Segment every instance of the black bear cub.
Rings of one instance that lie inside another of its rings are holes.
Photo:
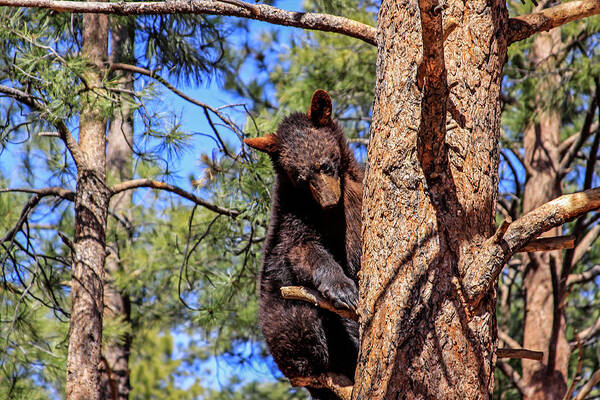
[[[342,128],[331,117],[332,106],[330,96],[324,90],[317,90],[313,95],[308,113],[292,113],[281,122],[275,134],[244,140],[250,146],[270,155],[275,172],[270,223],[264,248],[264,262],[260,277],[259,321],[271,353],[279,368],[288,378],[301,377],[316,377],[329,372],[344,375],[353,381],[358,355],[358,324],[303,301],[283,299],[280,292],[281,286],[303,286],[317,290],[336,307],[354,309],[357,304],[357,273],[360,267],[361,250],[360,233],[363,172],[348,146]],[[339,399],[332,392],[326,389],[308,388],[314,399]]]

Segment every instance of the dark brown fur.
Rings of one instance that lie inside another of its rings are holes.
[[[312,106],[308,114],[295,113],[284,119],[279,126],[276,135],[248,140],[249,145],[270,154],[276,174],[273,192],[270,223],[264,249],[264,262],[260,277],[260,298],[259,321],[271,353],[281,371],[289,378],[297,377],[318,376],[326,372],[341,373],[353,380],[358,350],[358,327],[356,323],[302,301],[286,300],[281,297],[280,287],[297,285],[316,289],[337,307],[355,308],[357,301],[357,273],[360,267],[361,249],[360,232],[363,171],[356,162],[339,125],[331,119],[331,102],[326,92],[318,91],[313,96]],[[338,399],[329,390],[309,389],[314,399]],[[327,204],[325,208],[319,198],[335,198],[334,181],[339,178],[339,201],[334,205]],[[327,182],[329,186],[316,183],[318,175]]]

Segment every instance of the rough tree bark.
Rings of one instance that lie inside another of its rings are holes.
[[[562,273],[562,256],[560,251],[540,253],[532,253],[527,256],[528,260],[524,275],[524,318],[523,347],[544,352],[544,358],[542,362],[530,360],[522,360],[522,383],[525,389],[524,398],[534,400],[554,400],[563,399],[567,389],[568,366],[570,349],[565,333],[565,318],[564,307],[560,306],[566,286],[558,280]],[[540,98],[537,102],[539,107],[536,113],[536,119],[526,129],[524,135],[524,145],[527,174],[523,202],[523,212],[526,213],[561,195],[561,173],[560,169],[561,155],[559,150],[560,140],[561,115],[558,107],[551,107],[548,100]],[[555,55],[562,45],[560,29],[554,29],[549,32],[540,33],[535,38],[530,57],[532,69],[545,75],[539,91],[547,96],[557,90],[560,80],[555,69]],[[550,236],[560,234],[559,227],[547,232]]]
[[[84,77],[88,89],[83,96],[85,109],[80,115],[79,142],[82,158],[77,165],[77,178],[75,198],[75,224],[74,261],[72,275],[72,303],[68,355],[66,393],[66,400],[98,400],[100,377],[99,369],[102,337],[103,287],[105,252],[105,238],[109,191],[105,183],[106,173],[105,168],[106,120],[97,104],[104,66],[107,59],[108,17],[104,15],[87,14],[83,20],[83,43],[82,54],[90,61],[90,68]]]
[[[478,247],[494,233],[494,213],[497,188],[498,145],[500,118],[500,84],[507,47],[506,33],[508,17],[504,1],[447,1],[444,10],[433,1],[422,0],[418,2],[383,0],[378,17],[378,56],[374,107],[363,203],[363,255],[360,279],[361,348],[353,399],[365,399],[488,398],[492,389],[496,331],[494,291],[485,293],[475,309],[469,310],[461,293],[461,279],[472,266]],[[451,17],[461,22],[442,47],[442,26]],[[451,120],[459,127],[446,133],[445,126]]]
[[[124,226],[132,222],[128,215],[128,211],[131,205],[132,191],[126,191],[113,195],[110,202],[110,211],[116,218],[111,230],[114,234],[114,238],[109,238],[106,266],[107,275],[104,288],[104,320],[119,319],[122,324],[130,325],[131,319],[130,299],[127,293],[120,291],[114,284],[114,274],[126,267],[119,253],[120,241],[130,236],[130,227]],[[131,99],[129,95],[134,89],[134,80],[133,73],[129,71],[117,71],[118,88],[126,90],[119,93],[119,106],[115,110],[109,124],[107,152],[107,166],[109,177],[118,182],[129,181],[132,177],[133,116]],[[132,337],[128,331],[119,340],[106,343],[103,352],[105,363],[102,370],[101,397],[105,400],[127,400],[131,389],[129,377],[129,360]],[[111,64],[123,62],[131,64],[135,63],[133,55],[135,35],[134,26],[117,18],[111,18],[111,51],[110,60]]]

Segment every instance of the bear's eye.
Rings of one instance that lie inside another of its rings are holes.
[[[333,168],[331,164],[329,163],[323,163],[320,168],[320,172],[328,175],[333,174]]]

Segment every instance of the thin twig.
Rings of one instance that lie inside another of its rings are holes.
[[[291,300],[299,300],[311,303],[316,306],[333,312],[343,317],[357,321],[358,317],[355,311],[346,309],[340,309],[335,307],[315,290],[300,286],[285,286],[280,289],[283,298]]]
[[[216,108],[189,96],[172,85],[165,79],[153,71],[133,65],[121,63],[113,63],[111,66],[111,70],[123,70],[144,75],[152,78],[158,81],[168,89],[185,100],[206,110],[210,110],[241,138],[243,138],[243,134],[236,125]]]
[[[600,370],[597,370],[591,377],[589,381],[583,386],[577,395],[574,399],[575,400],[584,400],[588,395],[600,381]]]
[[[129,181],[123,182],[113,186],[110,188],[111,196],[124,191],[143,187],[163,190],[175,193],[189,200],[214,212],[234,218],[241,214],[241,211],[221,207],[208,202],[199,197],[176,186],[163,182],[150,179],[137,179]]]
[[[524,395],[528,392],[528,388],[522,380],[520,376],[508,363],[501,360],[497,360],[496,365],[500,369],[513,385],[519,392],[521,396],[526,396]]]
[[[65,124],[62,120],[51,121],[51,122],[57,129],[60,136],[72,157],[76,165],[80,168],[85,168],[84,156],[78,144]],[[2,85],[0,85],[0,92],[3,93],[28,106],[39,112],[44,113],[48,112],[46,108],[38,99],[31,95],[20,90]]]
[[[569,400],[571,397],[575,388],[575,386],[578,381],[579,376],[581,372],[583,363],[583,347],[581,341],[576,332],[575,337],[577,343],[578,353],[578,361],[575,374],[573,375],[573,379],[570,385],[566,394],[564,395],[563,400]]]

